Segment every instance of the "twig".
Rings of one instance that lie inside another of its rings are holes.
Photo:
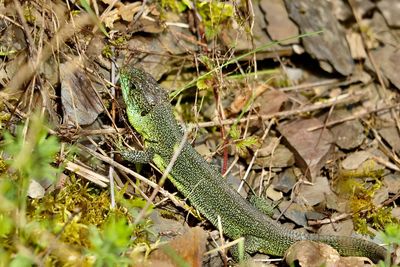
[[[374,156],[370,158],[372,159],[388,168],[398,172],[400,171],[400,168],[394,164],[380,157]]]
[[[351,82],[351,80],[345,79],[329,79],[327,80],[319,81],[317,82],[309,83],[298,85],[281,88],[277,89],[277,90],[285,92],[295,91],[306,90],[311,89],[318,86],[322,86],[335,85],[337,86]]]
[[[319,225],[334,223],[341,220],[345,219],[353,215],[352,213],[344,213],[342,214],[341,214],[332,218],[328,218],[320,220],[310,221],[308,221],[308,225],[312,226]]]
[[[139,174],[126,167],[121,164],[116,162],[112,159],[110,157],[104,156],[99,153],[88,148],[82,145],[78,144],[77,146],[97,158],[113,166],[118,169],[131,175],[135,178],[143,182],[151,187],[155,189],[159,187],[158,184],[153,182]],[[177,201],[179,200],[172,194],[162,188],[159,188],[159,192],[163,195],[167,197],[176,205],[180,207],[184,207],[184,206],[181,201]],[[107,181],[108,183],[108,179],[106,179]]]
[[[65,168],[70,171],[77,174],[90,181],[102,187],[107,187],[107,183],[110,181],[107,178],[81,165],[79,165],[70,161],[66,160],[65,161],[66,165]]]
[[[116,204],[115,200],[114,181],[113,175],[114,173],[114,167],[111,165],[109,165],[109,176],[110,188],[111,208],[115,208]],[[111,83],[114,84],[116,83],[116,65],[114,60],[112,60],[111,63]],[[113,100],[111,115],[113,121],[115,121],[115,103]],[[114,100],[115,98],[115,88],[113,85],[110,89],[110,92]],[[115,156],[116,155],[112,151],[110,156],[113,160]],[[114,46],[112,51],[114,56]]]
[[[201,122],[196,124],[196,126],[204,128],[207,127],[212,127],[220,125],[227,125],[246,122],[248,120],[268,120],[274,118],[283,118],[288,117],[293,115],[297,115],[302,113],[306,113],[326,108],[335,105],[349,103],[354,103],[360,101],[360,98],[365,95],[362,91],[361,93],[354,93],[344,94],[334,98],[330,99],[323,103],[319,103],[303,107],[298,109],[286,111],[276,112],[271,114],[263,115],[253,115],[243,118],[238,121],[235,119],[227,119],[220,122],[208,121],[210,122]]]
[[[28,62],[19,67],[17,73],[12,77],[11,81],[7,84],[8,89],[6,93],[15,93],[15,91],[20,90],[22,86],[26,81],[32,77],[39,68],[41,63],[45,62],[51,56],[54,51],[58,51],[59,47],[58,44],[65,41],[75,34],[78,30],[82,28],[91,23],[89,15],[85,14],[74,19],[76,28],[71,26],[71,21],[63,26],[54,36],[48,44],[43,48],[42,53],[38,57],[37,63],[34,67]]]
[[[254,153],[254,154],[249,165],[243,178],[237,190],[237,192],[240,192],[248,176],[257,156],[260,149],[257,149]],[[275,120],[271,120],[268,125],[268,126],[265,130],[263,135],[261,138],[261,144],[263,143],[272,126],[275,122]]]
[[[144,216],[151,203],[155,198],[158,193],[162,188],[163,185],[171,171],[175,163],[182,151],[187,142],[188,132],[189,134],[190,130],[190,129],[186,130],[184,135],[180,143],[178,148],[175,150],[173,155],[162,176],[157,186],[143,208],[141,210],[137,217],[135,219],[134,224],[137,224]]]
[[[358,114],[349,116],[342,119],[332,121],[328,122],[323,125],[311,127],[306,130],[308,131],[312,131],[320,129],[320,128],[333,126],[344,122],[353,120],[358,119],[366,115],[367,115],[385,110],[392,109],[390,110],[396,109],[400,107],[400,103],[398,103],[385,107],[383,107],[372,110],[366,111],[364,111]]]
[[[387,89],[383,81],[382,74],[379,68],[377,67],[376,62],[369,49],[368,50],[367,42],[367,38],[365,32],[366,31],[361,30],[362,26],[361,24],[361,20],[360,16],[358,12],[359,9],[356,9],[357,3],[353,0],[349,0],[348,2],[351,8],[353,14],[360,29],[360,32],[363,45],[367,53],[369,59],[374,69],[377,76],[379,82],[386,95],[386,93]]]

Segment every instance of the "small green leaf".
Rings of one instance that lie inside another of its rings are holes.
[[[233,140],[238,140],[240,138],[241,132],[239,128],[238,129],[237,125],[232,125],[232,127],[230,129],[229,134]]]
[[[33,265],[33,261],[28,257],[24,255],[20,254],[17,254],[17,255],[11,262],[9,266],[12,267],[29,267]]]

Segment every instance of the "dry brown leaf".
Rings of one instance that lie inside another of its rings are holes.
[[[312,241],[306,240],[308,241],[301,241],[297,242],[290,247],[287,251],[285,256],[286,262],[290,265],[297,261],[300,266],[305,267],[318,267],[322,266],[331,267],[356,267],[373,266],[370,260],[366,258],[362,257],[341,257],[337,251],[329,245]],[[371,263],[370,265],[366,265],[365,262]]]
[[[325,161],[331,153],[333,148],[333,136],[328,129],[321,129],[313,131],[308,131],[308,128],[323,126],[323,123],[317,119],[312,118],[310,119],[300,119],[284,125],[281,125],[278,129],[284,138],[284,140],[287,144],[288,148],[295,154],[296,161],[306,176],[307,176],[313,180],[319,175],[320,168],[324,165]]]
[[[119,8],[118,7],[118,12],[121,17],[124,21],[131,22],[133,19],[135,14],[140,10],[141,6],[141,2],[135,2],[127,5],[124,5]]]
[[[181,266],[174,262],[169,255],[169,252],[172,251],[184,259],[188,266],[198,267],[202,266],[202,260],[205,250],[206,238],[207,234],[203,229],[199,227],[195,227],[190,229],[187,233],[172,240],[166,245],[155,251],[150,255],[149,263],[150,264],[146,266]]]
[[[125,5],[120,3],[117,5],[115,5],[115,8],[108,12],[104,18],[103,19],[104,24],[109,28],[113,28],[113,24],[117,21],[121,19],[125,21],[130,22],[132,21],[136,13],[142,8],[141,6],[141,2],[135,2]],[[108,4],[112,4],[107,2],[112,2],[113,1],[104,0],[102,1],[107,3]]]
[[[92,123],[103,110],[103,106],[100,99],[96,93],[92,83],[89,79],[84,71],[78,67],[74,60],[60,65],[61,89],[61,98],[64,115],[64,122],[71,121],[79,125],[88,125]]]
[[[269,90],[261,95],[257,100],[256,102],[260,107],[259,114],[262,115],[266,115],[274,113],[281,111],[281,109],[283,105],[288,99],[288,95],[283,92],[276,90]]]

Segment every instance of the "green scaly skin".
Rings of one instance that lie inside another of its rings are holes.
[[[193,206],[215,226],[217,226],[218,215],[220,217],[224,234],[232,239],[245,238],[245,251],[247,255],[257,252],[278,256],[282,256],[291,244],[301,240],[312,240],[328,244],[338,250],[341,255],[352,256],[365,256],[376,262],[386,256],[386,250],[374,243],[362,239],[349,237],[308,234],[287,229],[276,222],[253,206],[226,183],[220,173],[213,168],[192,148],[190,144],[186,143],[174,164],[169,178],[176,187],[190,202]],[[144,162],[143,158],[151,159],[163,172],[174,154],[174,149],[179,145],[183,137],[182,132],[174,116],[166,93],[149,74],[141,70],[130,67],[123,67],[120,72],[120,81],[124,100],[126,104],[128,118],[130,123],[143,137],[146,152],[140,151],[129,152],[125,157],[135,162]]]

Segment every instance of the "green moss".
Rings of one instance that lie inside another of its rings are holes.
[[[54,233],[60,235],[61,240],[69,244],[77,245],[85,247],[90,247],[91,243],[89,236],[89,228],[94,226],[102,229],[110,217],[117,218],[127,218],[126,221],[132,223],[132,217],[123,206],[115,209],[110,209],[110,199],[109,192],[105,190],[101,190],[94,187],[89,187],[89,183],[84,183],[80,180],[76,180],[72,178],[71,182],[58,192],[54,192],[41,199],[34,199],[29,202],[28,216],[32,220],[39,221]],[[134,230],[136,234],[136,240],[144,243],[147,239],[147,234],[143,227],[139,225]]]
[[[43,117],[36,115],[29,119],[25,132],[23,126],[16,127],[15,135],[8,132],[2,131],[3,140],[0,147],[1,155],[7,155],[7,160],[0,159],[0,262],[5,266],[26,266],[32,263],[49,266],[61,265],[78,266],[93,263],[89,266],[128,266],[130,259],[129,252],[140,244],[148,244],[149,229],[151,222],[147,219],[141,219],[134,223],[135,218],[143,208],[146,202],[140,198],[124,199],[125,190],[121,190],[116,193],[117,207],[111,209],[109,190],[95,187],[86,182],[76,179],[71,175],[69,182],[50,192],[46,192],[45,196],[41,199],[28,199],[29,185],[34,177],[38,182],[45,178],[55,186],[58,175],[62,169],[56,168],[57,154],[61,147],[55,136],[49,135],[43,121]],[[64,148],[64,153],[71,150]]]
[[[376,193],[381,187],[382,185],[381,179],[383,174],[383,169],[379,168],[374,161],[368,161],[356,170],[340,170],[336,183],[336,187],[341,195],[347,196],[349,199],[349,207],[353,215],[353,221],[355,230],[363,234],[373,234],[367,229],[370,226],[376,229],[383,230],[386,225],[393,223],[398,223],[397,219],[392,216],[390,207],[381,207],[374,204],[373,200]]]
[[[106,45],[103,47],[102,54],[103,56],[110,59],[111,58],[112,58],[114,54],[112,50],[112,47],[110,45]]]
[[[36,17],[33,14],[33,7],[32,5],[28,3],[29,4],[24,5],[23,10],[23,14],[25,19],[27,23],[31,23],[32,24],[36,21]]]

